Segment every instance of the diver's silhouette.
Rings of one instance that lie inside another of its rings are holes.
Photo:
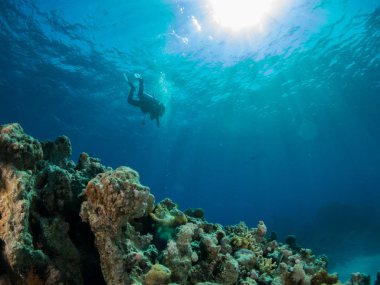
[[[165,110],[165,106],[158,100],[151,95],[144,92],[143,79],[141,75],[135,72],[134,76],[139,80],[138,100],[133,98],[135,87],[132,83],[128,78],[126,74],[124,74],[125,79],[127,80],[131,88],[128,97],[128,101],[131,105],[139,107],[144,114],[149,114],[151,119],[152,120],[156,119],[157,126],[159,127],[160,125],[159,117],[164,115]],[[145,124],[145,116],[144,118],[143,124]]]

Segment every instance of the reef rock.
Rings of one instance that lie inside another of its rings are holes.
[[[132,282],[128,272],[125,271],[128,261],[127,256],[131,251],[125,243],[128,238],[126,231],[127,226],[133,227],[128,223],[134,219],[141,218],[148,215],[152,211],[155,197],[149,193],[149,188],[142,186],[139,182],[139,176],[137,172],[127,167],[121,167],[114,170],[108,171],[98,175],[89,182],[85,191],[86,200],[82,205],[80,214],[83,220],[89,223],[95,236],[96,244],[100,254],[102,271],[108,284],[128,284]]]
[[[44,159],[45,160],[50,162],[51,163],[61,167],[65,167],[66,166],[71,155],[71,144],[69,138],[65,136],[60,136],[53,142],[50,141],[44,142],[42,144]]]
[[[327,259],[323,256],[315,256],[310,249],[302,248],[296,244],[295,238],[288,238],[285,244],[278,242],[273,234],[267,239],[267,226],[260,220],[256,228],[250,228],[243,223],[227,227],[206,222],[202,209],[182,211],[168,198],[156,204],[149,188],[140,184],[139,173],[128,167],[110,168],[102,165],[99,159],[93,158],[83,152],[76,163],[70,160],[71,146],[69,138],[62,136],[51,142],[40,142],[24,133],[19,124],[0,125],[0,284],[108,284],[112,285],[146,284],[151,285],[174,284],[219,284],[328,285],[340,284],[337,275],[327,273]],[[369,284],[369,276],[356,273],[346,285]]]
[[[48,155],[43,152],[43,144],[24,133],[20,125],[16,124],[10,124],[0,127],[0,248],[1,252],[0,263],[0,275],[3,280],[8,280],[12,284],[82,284],[80,253],[69,236],[70,224],[68,220],[72,213],[71,205],[74,199],[71,187],[71,175],[68,169],[64,169],[43,159],[51,159],[56,163],[62,166],[67,166],[68,155],[72,153],[69,141],[65,139],[66,147],[49,151]]]
[[[0,161],[4,164],[12,164],[17,168],[22,170],[31,169],[35,169],[37,162],[43,158],[43,154],[42,147],[39,141],[35,139],[30,136],[25,134],[22,128],[19,124],[15,123],[2,126],[0,126]]]

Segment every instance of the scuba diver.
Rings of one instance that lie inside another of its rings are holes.
[[[134,106],[139,107],[144,114],[149,113],[151,120],[155,119],[158,127],[160,126],[160,122],[159,118],[164,115],[165,110],[165,106],[158,100],[151,95],[144,92],[143,79],[141,75],[137,73],[134,74],[134,77],[139,80],[138,100],[133,98],[135,87],[132,83],[128,76],[124,72],[124,76],[131,88],[128,97],[128,103]],[[145,115],[143,123],[145,125]]]

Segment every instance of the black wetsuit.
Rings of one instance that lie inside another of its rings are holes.
[[[157,126],[161,125],[160,124],[159,119],[160,115],[160,109],[162,104],[156,99],[152,96],[146,93],[144,93],[143,80],[139,78],[139,84],[138,97],[139,101],[133,98],[135,87],[131,84],[130,83],[131,88],[130,92],[128,96],[128,101],[131,105],[135,106],[140,107],[141,111],[145,114],[149,113],[150,115],[151,120],[156,119]]]

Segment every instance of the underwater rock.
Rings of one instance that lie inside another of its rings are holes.
[[[5,164],[9,163],[13,165],[17,168],[21,170],[34,169],[38,161],[43,158],[43,153],[41,144],[35,139],[30,136],[25,134],[21,126],[16,123],[0,126],[0,161]]]
[[[150,285],[159,285],[168,284],[170,279],[171,271],[166,267],[160,264],[156,264],[152,266],[152,267],[148,272],[145,277],[145,283],[143,284]]]
[[[285,244],[278,242],[274,236],[267,237],[267,226],[260,220],[256,228],[250,228],[243,222],[233,226],[224,226],[207,222],[201,209],[181,211],[175,203],[168,198],[155,205],[149,188],[140,184],[139,174],[131,168],[123,167],[112,169],[102,165],[99,159],[93,158],[86,153],[81,154],[77,164],[70,160],[71,146],[69,139],[63,135],[52,142],[40,142],[24,133],[19,124],[0,125],[0,284],[127,284],[219,284],[328,285],[339,284],[338,275],[327,273],[327,257],[315,256],[311,250],[299,247],[294,236],[289,236]],[[346,285],[369,285],[369,276],[356,273]]]
[[[240,266],[249,268],[253,268],[257,262],[256,256],[254,252],[250,250],[246,249],[240,249],[234,253],[234,257],[238,262]]]
[[[0,221],[0,247],[1,251],[0,262],[2,266],[0,273],[2,280],[10,279],[11,284],[56,284],[60,283],[83,284],[81,269],[81,257],[76,245],[72,242],[69,231],[72,226],[68,221],[72,217],[71,204],[78,199],[72,192],[71,186],[73,169],[69,169],[75,163],[67,163],[67,155],[71,152],[70,143],[66,137],[64,141],[63,155],[54,154],[58,159],[53,161],[68,169],[64,169],[43,158],[51,159],[54,152],[50,150],[49,156],[44,154],[42,144],[24,133],[21,127],[17,124],[0,126]],[[79,221],[78,210],[76,214]]]
[[[187,221],[188,221],[186,216],[183,212],[179,210],[177,205],[173,202],[170,199],[166,198],[156,205],[154,209],[150,214],[150,216],[153,220],[156,223],[161,226],[170,227],[176,227],[187,223]]]
[[[357,273],[352,273],[351,276],[350,284],[353,285],[370,285],[370,276],[356,272]]]
[[[65,208],[69,206],[73,198],[73,194],[71,188],[71,184],[70,177],[69,173],[65,170],[57,166],[53,165],[49,165],[35,175],[36,182],[34,186],[36,194],[36,200],[41,211],[47,216],[53,215],[59,213],[65,214],[63,212]]]
[[[296,237],[293,235],[288,235],[285,240],[286,244],[288,244],[290,248],[297,251],[301,249],[298,245],[297,242]]]
[[[107,171],[98,175],[88,183],[85,193],[86,201],[82,203],[80,214],[84,222],[88,222],[95,236],[96,245],[99,251],[102,271],[105,279],[108,284],[128,284],[132,282],[131,278],[125,270],[127,263],[127,259],[123,256],[127,256],[132,250],[125,244],[125,240],[130,236],[125,233],[128,226],[134,233],[134,229],[130,222],[134,219],[141,218],[148,215],[152,212],[154,201],[154,196],[150,194],[149,188],[141,185],[139,181],[139,176],[137,172],[127,167],[120,167],[115,170]],[[139,249],[135,249],[137,253]]]
[[[166,249],[162,252],[161,261],[164,265],[170,269],[172,273],[172,281],[182,284],[186,284],[187,279],[192,266],[192,263],[198,261],[198,256],[192,247],[191,243],[195,234],[197,234],[193,231],[197,230],[197,225],[191,223],[183,225],[177,230],[179,230],[175,238],[168,241]]]
[[[338,278],[337,274],[328,274],[326,270],[324,269],[323,269],[313,274],[313,275],[311,279],[311,285],[322,284],[330,285],[337,284],[338,282]]]
[[[75,175],[80,174],[80,176],[84,178],[87,181],[84,186],[86,186],[88,181],[90,181],[87,179],[90,179],[94,177],[98,174],[112,169],[110,167],[106,167],[102,165],[99,159],[97,158],[90,157],[87,153],[84,152],[80,154],[80,155],[77,166],[75,168]]]
[[[69,138],[65,136],[59,136],[53,143],[52,141],[42,142],[43,154],[44,155],[43,159],[50,162],[51,163],[64,168],[67,164],[70,157],[72,153],[71,148],[71,144]]]
[[[31,274],[32,270],[41,268],[46,266],[48,262],[48,257],[41,251],[33,246],[33,237],[29,230],[29,218],[31,215],[31,196],[34,182],[33,175],[29,172],[21,171],[17,170],[9,164],[5,165],[0,161],[0,171],[1,175],[0,186],[0,239],[3,245],[2,250],[3,258],[14,274],[25,277]],[[17,157],[18,162],[23,157]]]
[[[204,210],[201,208],[190,208],[192,209],[188,209],[184,212],[187,216],[199,219],[204,219]]]
[[[85,192],[86,201],[82,205],[81,212],[81,216],[84,221],[89,222],[94,232],[101,231],[110,231],[111,234],[117,236],[120,234],[122,228],[129,221],[136,218],[140,218],[147,215],[153,210],[154,198],[150,193],[149,188],[141,185],[139,182],[139,176],[137,172],[127,167],[119,167],[118,169],[99,174],[87,184]]]

